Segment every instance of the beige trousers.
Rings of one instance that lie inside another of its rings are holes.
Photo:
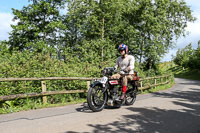
[[[122,77],[122,86],[127,86],[128,80],[132,80],[134,75],[127,75],[121,76],[120,74],[115,74],[111,76],[111,79],[120,79]]]

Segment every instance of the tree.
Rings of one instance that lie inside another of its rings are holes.
[[[112,55],[111,58],[117,54],[115,48],[117,48],[120,43],[124,43],[128,45],[130,54],[133,54],[141,62],[146,63],[146,68],[151,69],[169,49],[174,46],[173,39],[176,39],[185,34],[185,27],[187,26],[187,22],[191,22],[196,19],[191,15],[191,11],[184,1],[180,0],[102,0],[70,0],[66,1],[58,0],[32,0],[32,4],[29,5],[21,10],[12,9],[15,16],[14,19],[19,21],[15,27],[13,24],[13,30],[10,34],[10,37],[8,43],[10,48],[12,49],[16,48],[20,50],[28,49],[29,50],[34,50],[38,52],[47,51],[57,50],[59,52],[60,58],[68,52],[82,60],[88,56],[83,55],[84,54],[88,55],[88,48],[93,49],[97,55],[92,59],[98,58],[102,61],[106,60],[108,55]],[[60,10],[64,7],[65,4],[68,10],[66,14],[60,14]]]
[[[7,42],[5,41],[0,41],[0,55],[8,54],[9,52],[8,45],[7,47]]]
[[[198,45],[197,49],[195,49],[192,56],[190,56],[189,60],[188,67],[192,69],[196,69],[200,70],[200,47],[199,43],[200,41],[198,41]]]
[[[68,11],[66,18],[66,22],[65,20],[67,26],[71,28],[66,32],[66,38],[72,37],[71,38],[71,43],[65,46],[69,47],[80,54],[81,53],[80,49],[82,48],[82,49],[86,48],[85,44],[88,44],[91,49],[96,50],[93,52],[99,53],[98,57],[101,57],[102,61],[107,58],[105,56],[111,53],[111,56],[115,51],[115,47],[120,44],[115,44],[113,40],[117,38],[116,35],[118,35],[119,28],[121,23],[120,22],[122,11],[122,0],[105,0],[95,1],[81,0],[78,0],[74,1],[70,1],[68,4],[69,13]],[[94,42],[95,40],[97,45],[94,44],[89,42]],[[110,44],[106,43],[110,41]],[[110,53],[105,53],[105,52],[109,52]]]
[[[179,65],[183,67],[187,68],[191,66],[191,59],[194,55],[195,50],[193,48],[192,50],[192,45],[191,43],[189,44],[182,49],[179,49],[176,54],[176,57],[174,58],[174,62]]]
[[[137,5],[137,8],[133,8],[132,11],[128,12],[126,15],[130,23],[130,25],[133,25],[137,32],[136,35],[139,38],[135,38],[135,43],[138,47],[139,49],[137,54],[138,54],[140,58],[140,62],[142,62],[142,57],[147,63],[149,68],[156,62],[158,62],[161,57],[166,53],[167,53],[169,49],[173,47],[173,42],[174,36],[176,40],[178,38],[182,35],[185,35],[185,28],[187,25],[187,21],[191,22],[195,20],[195,18],[191,16],[191,11],[184,1],[170,0],[154,0],[156,1],[148,0],[137,0],[132,2]]]
[[[12,25],[13,30],[11,31],[8,43],[10,46],[11,50],[15,48],[21,51],[26,50],[30,50],[40,52],[44,51],[48,51],[48,49],[55,49],[59,39],[59,30],[62,25],[62,22],[60,18],[60,14],[59,11],[62,7],[65,2],[66,1],[60,0],[31,0],[33,4],[29,4],[26,8],[25,6],[22,10],[12,9],[15,16],[13,20],[18,21],[17,25]]]
[[[187,25],[187,21],[191,22],[196,19],[191,15],[191,11],[184,1],[170,0],[154,0],[156,1],[148,0],[134,0],[136,1],[128,0],[120,0],[116,1],[108,0],[91,1],[85,0],[83,1],[78,0],[72,1],[69,5],[69,15],[77,22],[76,25],[79,37],[86,40],[93,40],[97,39],[102,38],[110,39],[116,47],[123,42],[129,45],[130,53],[135,55],[142,63],[142,60],[147,62],[147,67],[150,68],[157,62],[158,62],[163,55],[168,52],[168,50],[174,46],[173,39],[178,38],[182,35],[185,35],[185,28]]]

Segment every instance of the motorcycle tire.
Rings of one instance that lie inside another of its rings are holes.
[[[134,90],[131,89],[126,92],[126,96],[125,105],[133,105],[136,99],[137,91],[136,89]]]
[[[88,90],[87,97],[87,102],[90,109],[94,112],[98,112],[104,109],[106,103],[108,98],[108,94],[106,90],[105,92],[104,90],[100,84],[98,85],[97,85],[93,87],[92,87]]]

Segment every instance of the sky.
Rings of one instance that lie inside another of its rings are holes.
[[[188,23],[186,30],[189,34],[184,38],[185,37],[181,37],[174,43],[176,43],[176,47],[172,49],[170,49],[168,53],[163,57],[161,61],[163,62],[166,61],[170,61],[172,58],[171,54],[172,55],[176,56],[176,51],[181,48],[183,48],[190,43],[192,43],[193,48],[197,48],[198,44],[198,42],[200,39],[200,1],[198,0],[185,0],[187,4],[191,9],[193,11],[192,14],[193,16],[197,18],[197,20],[193,23]],[[27,6],[29,4],[28,0],[0,0],[0,40],[8,40],[9,34],[8,34],[12,29],[10,25],[13,24],[17,23],[12,21],[12,20],[14,16],[12,13],[12,8],[17,9],[22,9],[24,5],[25,6]]]

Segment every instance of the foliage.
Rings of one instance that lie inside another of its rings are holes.
[[[28,50],[40,52],[49,52],[55,49],[57,46],[59,38],[58,34],[60,30],[59,29],[63,26],[62,24],[61,17],[59,13],[59,10],[63,7],[60,5],[63,5],[65,1],[61,0],[31,0],[33,4],[30,4],[22,9],[22,10],[13,9],[14,19],[12,20],[17,21],[17,25],[10,25],[13,29],[10,34],[9,41],[8,39],[8,44],[11,50],[13,49],[17,49],[21,51],[24,50]]]
[[[18,23],[12,26],[12,31],[10,32],[9,40],[0,42],[0,78],[15,77],[87,77],[100,77],[100,71],[103,67],[110,66],[114,66],[115,61],[118,54],[116,49],[120,43],[126,43],[129,47],[129,54],[136,56],[136,65],[135,69],[141,77],[159,75],[164,73],[159,66],[160,59],[169,49],[173,47],[173,37],[177,38],[181,35],[184,35],[187,22],[192,22],[196,19],[191,15],[191,11],[184,1],[170,0],[81,0],[30,0],[30,4],[22,8],[21,10],[13,9],[14,18],[12,19]],[[6,95],[24,93],[41,92],[41,83],[36,81],[24,82],[21,81],[17,82],[0,82],[0,95]],[[86,88],[86,83],[77,81],[49,81],[47,84],[49,90],[81,89]],[[77,94],[73,95],[67,94],[62,96],[57,95],[48,97],[48,102],[53,103],[71,101],[75,98],[80,98],[86,96]],[[20,106],[28,104],[32,107],[32,103],[40,103],[41,99],[33,98],[22,100],[15,100],[11,102],[4,103],[4,105],[15,106]],[[191,61],[184,63],[192,68],[200,65],[192,63],[199,59],[199,49],[195,52],[192,52]],[[68,10],[64,14],[62,10]]]
[[[173,86],[175,82],[174,83],[174,78],[173,76],[170,80],[170,84],[160,85],[155,88],[152,87],[152,88],[145,90],[142,92],[140,93],[143,94],[156,92],[163,90],[165,90],[172,87]]]
[[[193,70],[187,68],[183,70],[180,68],[178,72],[175,73],[175,77],[180,78],[190,79],[195,80],[200,80],[200,71],[198,70],[193,69]],[[178,69],[178,66],[177,67]]]
[[[101,58],[102,62],[108,55],[116,55],[116,50],[114,50],[121,42],[128,44],[130,53],[134,55],[140,62],[145,61],[147,69],[155,68],[155,64],[159,62],[161,57],[171,48],[173,47],[173,37],[177,38],[181,35],[184,35],[187,22],[191,22],[196,19],[191,15],[191,11],[184,1],[170,0],[133,0],[97,0],[99,1],[77,0],[73,1],[69,0],[30,0],[33,2],[21,10],[13,9],[14,19],[18,22],[17,25],[12,25],[13,30],[10,34],[10,37],[7,43],[10,50],[17,48],[19,50],[29,50],[41,53],[42,52],[54,54],[59,58],[64,58],[66,51],[75,54],[83,54],[83,58],[89,54],[82,51],[87,51],[88,47],[94,47],[92,51],[88,52],[102,53],[94,60]],[[60,12],[63,8],[67,9],[66,15]]]
[[[197,50],[196,48],[193,52],[193,54],[189,59],[188,67],[192,69],[195,69],[200,70],[200,42],[199,40],[198,45]]]
[[[187,7],[185,2],[184,1],[168,0],[163,1],[161,0],[154,0],[156,1],[148,0],[135,0],[137,1],[132,1],[132,7],[133,7],[131,11],[126,13],[129,24],[133,26],[136,31],[134,35],[133,41],[128,43],[129,44],[133,45],[137,45],[136,51],[132,50],[139,56],[139,61],[145,60],[147,69],[151,69],[154,65],[155,64],[159,62],[160,57],[162,57],[169,49],[173,47],[173,42],[174,34],[177,38],[182,34],[184,34],[184,30],[186,26],[185,22],[189,21],[193,21],[194,19],[191,15],[191,10]]]
[[[97,67],[91,64],[86,62],[82,63],[75,58],[70,55],[65,55],[69,58],[67,59],[68,63],[63,62],[65,61],[58,60],[54,58],[50,58],[49,55],[45,55],[33,53],[27,51],[19,52],[17,51],[12,53],[12,55],[8,54],[0,56],[0,67],[1,69],[0,78],[7,78],[14,77],[12,78],[33,77],[91,77],[100,76],[100,70],[98,66]],[[36,93],[41,92],[41,83],[38,81],[13,81],[11,82],[0,82],[0,95],[6,95],[26,93]],[[60,80],[56,81],[47,81],[47,87],[48,91],[63,90],[75,90],[86,89],[87,84],[83,81],[65,81]],[[71,101],[78,98],[85,97],[85,95],[81,94],[77,94],[69,95],[71,94],[66,94],[61,96],[57,95],[48,97],[48,101],[53,104],[53,103],[57,103],[67,101]],[[12,104],[9,103],[10,106],[23,106],[29,103],[30,101],[36,103],[40,103],[41,99],[36,98],[32,98],[27,101],[27,99],[23,100],[22,99],[13,101]]]
[[[191,42],[190,44],[185,47],[186,48],[180,49],[178,50],[175,57],[173,58],[175,59],[173,59],[176,64],[186,68],[194,69],[198,69],[199,71],[200,65],[200,46],[199,48],[200,44],[197,49],[193,49],[192,46]]]
[[[174,34],[177,38],[181,35],[184,34],[185,28],[187,25],[186,21],[193,21],[196,19],[191,15],[191,11],[184,1],[168,0],[165,1],[159,0],[154,1],[150,0],[137,0],[133,1],[129,0],[119,0],[115,1],[110,0],[90,1],[86,0],[82,1],[79,0],[75,1],[70,1],[68,5],[69,6],[68,21],[72,22],[76,21],[73,30],[68,33],[75,33],[73,31],[79,32],[74,34],[78,35],[73,42],[78,42],[78,47],[85,46],[80,42],[83,42],[82,39],[90,40],[105,39],[111,41],[110,45],[113,45],[113,47],[117,47],[121,42],[128,44],[130,53],[139,59],[140,64],[143,59],[146,63],[146,68],[148,69],[155,68],[155,64],[159,62],[160,58],[171,48],[173,47],[173,40]]]
[[[189,59],[193,54],[192,44],[187,45],[184,49],[180,49],[177,51],[176,58],[174,60],[175,63],[184,67],[188,67]]]

